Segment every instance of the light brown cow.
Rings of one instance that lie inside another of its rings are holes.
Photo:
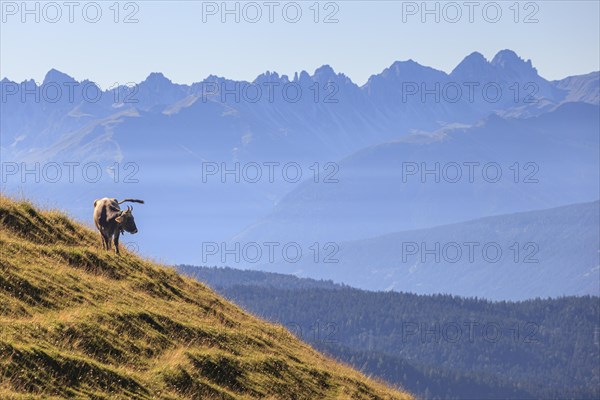
[[[121,233],[127,232],[133,234],[137,233],[137,229],[132,212],[133,207],[128,206],[127,210],[122,211],[118,205],[127,202],[134,202],[143,204],[144,200],[130,199],[126,199],[120,202],[116,199],[112,198],[97,199],[94,203],[94,222],[102,237],[103,249],[110,250],[111,246],[111,239],[114,240],[116,254],[119,254],[119,237]]]

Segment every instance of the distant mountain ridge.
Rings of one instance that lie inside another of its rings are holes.
[[[496,216],[425,229],[402,231],[368,239],[340,242],[332,257],[336,262],[314,261],[311,253],[294,263],[285,262],[281,259],[274,263],[251,264],[243,262],[238,266],[319,279],[330,280],[366,290],[412,292],[420,294],[442,293],[495,300],[520,300],[571,295],[600,295],[600,201],[548,209]]]
[[[132,88],[123,85],[103,92],[87,79],[79,83],[63,72],[51,69],[39,87],[33,80],[18,83],[2,79],[2,151],[6,159],[19,157],[56,158],[68,156],[73,147],[88,143],[82,154],[114,160],[161,140],[164,130],[180,124],[195,129],[198,135],[176,135],[173,140],[193,150],[209,147],[224,158],[262,158],[280,154],[284,157],[298,157],[308,150],[312,157],[340,157],[368,145],[404,135],[412,129],[431,130],[449,123],[472,123],[489,113],[536,114],[567,101],[582,101],[598,104],[596,72],[555,82],[547,81],[538,75],[530,60],[525,61],[509,50],[502,50],[489,62],[479,53],[470,54],[449,74],[419,64],[413,61],[396,62],[360,87],[343,74],[337,73],[328,65],[321,66],[311,76],[304,70],[292,78],[269,71],[258,76],[253,82],[235,81],[211,75],[202,81],[188,85],[175,84],[161,73],[153,73]],[[142,131],[147,142],[133,144],[132,139],[141,137]],[[24,94],[24,87],[39,94],[38,101],[33,94]],[[247,86],[263,88],[259,96]],[[56,86],[64,90],[54,102]],[[219,138],[199,132],[220,132]],[[297,101],[293,92],[299,88],[302,96]],[[496,101],[495,88],[501,88],[501,95]],[[75,87],[70,98],[69,85]]]
[[[189,265],[177,265],[176,268],[179,273],[192,277],[200,281],[208,283],[214,288],[218,288],[236,286],[245,286],[262,287],[266,289],[272,288],[283,289],[304,289],[309,288],[332,289],[340,289],[346,286],[338,284],[331,281],[317,280],[306,278],[301,278],[291,275],[268,272],[249,270],[242,270],[225,267],[217,268],[200,267]]]

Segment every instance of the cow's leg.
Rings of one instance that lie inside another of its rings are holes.
[[[106,249],[107,251],[111,249],[111,243],[112,235],[109,235],[107,232],[105,236],[106,244]]]
[[[103,233],[101,232],[100,232],[102,243],[102,249],[105,250],[106,250],[106,241]]]
[[[103,245],[103,249],[107,251],[110,250],[110,239],[106,232],[102,232],[101,235],[102,235]]]
[[[120,232],[117,228],[117,230],[114,235],[114,242],[116,254],[120,254],[119,249],[119,238]]]

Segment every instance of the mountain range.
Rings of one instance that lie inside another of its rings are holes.
[[[502,50],[490,62],[477,52],[470,54],[449,74],[411,61],[397,61],[359,87],[346,76],[325,64],[310,75],[305,70],[292,77],[267,71],[252,82],[236,81],[212,75],[201,81],[190,85],[175,84],[160,73],[152,73],[143,82],[102,90],[89,80],[79,82],[61,71],[50,70],[41,84],[31,80],[18,83],[5,78],[1,81],[3,109],[1,128],[3,133],[1,146],[6,159],[58,159],[70,156],[75,149],[83,160],[141,158],[144,150],[160,142],[163,152],[183,155],[180,145],[211,159],[231,159],[254,160],[266,158],[293,159],[337,159],[363,147],[399,137],[413,130],[433,130],[451,123],[470,124],[491,113],[515,115],[535,115],[566,102],[587,102],[598,104],[598,72],[557,81],[548,81],[540,77],[530,60],[526,61],[510,50]],[[293,93],[294,88],[300,88],[300,97]],[[261,95],[255,93],[257,86],[263,89]]]
[[[61,71],[51,70],[40,84],[31,80],[18,83],[5,78],[1,80],[0,149],[3,163],[2,188],[5,193],[27,196],[43,206],[65,208],[77,219],[90,222],[93,200],[104,197],[145,199],[146,205],[134,207],[140,234],[122,239],[130,246],[152,257],[176,263],[201,263],[204,243],[260,242],[343,243],[482,218],[594,201],[599,198],[598,118],[600,75],[597,71],[552,82],[540,76],[530,60],[525,60],[510,50],[502,50],[489,61],[475,51],[447,73],[412,61],[397,61],[360,86],[327,64],[310,73],[304,71],[288,76],[266,71],[251,82],[237,81],[213,75],[192,84],[176,84],[157,71],[139,83],[100,89],[90,80],[78,81]],[[279,169],[273,182],[266,180],[266,169],[257,183],[214,174],[206,181],[202,171],[208,162],[224,170],[266,163],[298,163],[303,173],[298,183],[284,180]],[[50,163],[79,163],[72,182],[66,166],[58,183],[36,178],[36,173],[22,174],[28,169],[42,169]],[[82,178],[81,168],[89,163],[100,168],[101,180]],[[466,164],[478,164],[474,181],[470,182]],[[441,181],[425,172],[439,166]],[[452,175],[459,164],[462,179],[452,183]],[[334,183],[323,183],[323,177],[335,171]],[[314,165],[321,172],[319,184],[313,181]],[[498,181],[490,182],[498,168],[502,174]],[[18,168],[7,175],[6,168]],[[483,166],[492,166],[482,175]]]

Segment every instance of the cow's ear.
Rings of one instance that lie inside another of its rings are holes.
[[[123,218],[121,214],[120,216],[119,216],[114,220],[118,223],[121,223],[123,220]]]

